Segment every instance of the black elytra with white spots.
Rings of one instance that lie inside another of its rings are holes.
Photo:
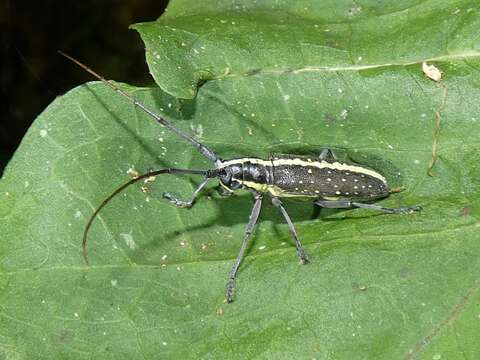
[[[370,169],[355,164],[332,162],[305,157],[294,157],[290,155],[280,156],[278,155],[267,160],[252,158],[233,159],[224,164],[229,168],[233,176],[231,180],[223,184],[233,189],[233,181],[237,186],[262,192],[270,192],[273,196],[284,197],[310,197],[334,199],[374,199],[388,196],[389,192],[388,184],[382,175]]]
[[[376,177],[360,172],[355,172],[351,170],[343,170],[331,167],[320,168],[316,166],[281,165],[273,167],[274,180],[274,184],[283,190],[286,194],[297,194],[300,196],[338,198],[375,198],[387,196],[389,192],[387,184]],[[341,164],[343,168],[347,164]]]

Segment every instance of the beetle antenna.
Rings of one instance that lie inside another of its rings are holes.
[[[94,220],[98,214],[112,199],[126,188],[131,185],[143,179],[155,176],[162,174],[189,174],[202,175],[208,178],[213,178],[219,175],[221,170],[203,170],[187,169],[167,168],[163,168],[165,169],[154,170],[138,176],[125,183],[119,187],[106,197],[96,209],[89,219],[85,227],[82,240],[82,249],[84,260],[88,265],[87,250],[87,241],[88,233]]]
[[[101,81],[115,91],[129,100],[136,106],[152,117],[159,123],[171,131],[175,133],[196,147],[201,154],[215,163],[217,163],[220,159],[212,150],[192,137],[176,127],[168,121],[162,118],[151,109],[130,94],[124,91],[112,82],[106,79],[87,66],[69,55],[59,50],[59,54],[65,57]]]

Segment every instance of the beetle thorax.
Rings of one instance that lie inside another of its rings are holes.
[[[219,176],[223,186],[231,190],[236,190],[243,187],[252,188],[251,184],[258,184],[253,188],[259,191],[266,191],[263,188],[268,186],[273,180],[271,161],[254,158],[242,158],[240,159],[235,159],[223,162],[219,166],[219,168],[224,170],[224,173]]]

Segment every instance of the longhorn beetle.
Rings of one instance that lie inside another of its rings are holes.
[[[166,128],[194,146],[200,154],[213,162],[213,169],[200,170],[192,169],[166,168],[147,172],[132,179],[118,188],[114,192],[104,199],[91,216],[85,228],[82,241],[83,256],[88,264],[86,248],[88,232],[97,214],[114,197],[129,186],[143,179],[162,174],[188,175],[199,175],[204,178],[193,193],[189,200],[181,200],[169,193],[162,194],[173,206],[188,208],[192,206],[202,190],[211,179],[219,178],[221,195],[229,195],[239,189],[247,189],[253,194],[254,204],[245,231],[240,250],[229,274],[226,286],[226,302],[231,303],[234,299],[235,285],[238,270],[260,214],[263,197],[268,193],[271,197],[273,205],[278,208],[287,223],[302,265],[308,263],[309,259],[299,239],[292,221],[286,210],[281,198],[287,197],[298,198],[313,198],[313,204],[321,207],[342,209],[353,208],[361,208],[374,210],[386,213],[409,213],[422,210],[420,206],[389,208],[369,203],[375,200],[387,197],[391,192],[384,176],[373,170],[353,163],[339,162],[334,152],[330,149],[323,149],[317,158],[293,155],[274,155],[267,159],[253,158],[238,158],[224,160],[208,147],[170,123],[131,95],[67,54],[59,53],[78,65],[138,107]]]

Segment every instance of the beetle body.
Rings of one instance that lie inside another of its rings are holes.
[[[329,200],[349,199],[361,201],[366,200],[372,200],[388,196],[389,188],[386,179],[376,171],[358,165],[335,161],[331,162],[312,157],[288,155],[273,155],[267,160],[256,158],[240,158],[221,162],[218,168],[225,169],[226,176],[220,177],[222,186],[232,191],[242,188],[249,189],[263,193],[269,193],[274,197],[318,198]]]
[[[240,251],[230,272],[226,290],[226,302],[233,302],[237,272],[259,217],[264,194],[269,194],[272,199],[272,204],[279,209],[286,221],[294,242],[300,260],[304,265],[309,261],[286,209],[280,198],[310,198],[316,206],[328,208],[361,208],[390,213],[409,213],[420,210],[420,206],[389,208],[367,202],[389,196],[389,188],[386,180],[380,173],[362,166],[338,161],[332,150],[328,149],[322,150],[317,157],[309,157],[293,155],[274,155],[266,160],[258,158],[238,158],[224,161],[212,150],[156,113],[131,95],[68,55],[61,53],[127,99],[135,106],[142,110],[157,122],[196,148],[201,155],[213,162],[214,168],[205,170],[169,168],[154,170],[130,180],[111,193],[95,210],[86,225],[83,236],[82,245],[84,257],[87,261],[86,252],[87,234],[97,214],[113,198],[127,187],[139,181],[162,174],[187,175],[200,175],[204,178],[187,201],[179,199],[169,193],[164,193],[164,197],[168,199],[172,205],[179,207],[191,207],[208,182],[214,178],[219,178],[223,194],[230,194],[241,188],[249,190],[253,195],[255,201],[245,231]]]

